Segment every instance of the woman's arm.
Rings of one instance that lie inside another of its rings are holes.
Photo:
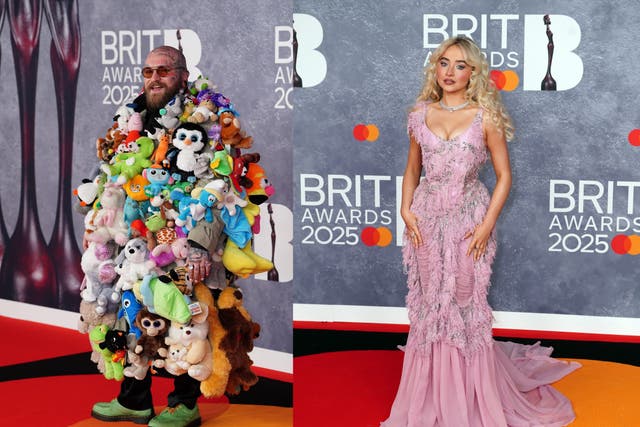
[[[484,125],[486,144],[491,156],[494,171],[496,175],[496,183],[486,214],[481,223],[476,226],[474,230],[468,233],[466,237],[472,237],[467,252],[467,256],[473,253],[476,260],[485,252],[487,243],[490,235],[495,226],[499,216],[508,197],[512,181],[511,170],[506,140],[504,134],[498,130],[493,122],[489,117],[485,116]]]
[[[417,219],[414,213],[410,211],[412,201],[415,190],[419,183],[422,170],[421,153],[421,149],[419,145],[412,135],[410,135],[410,143],[407,162],[403,178],[402,189],[401,214],[413,244],[417,246],[422,244],[422,240],[417,223]]]

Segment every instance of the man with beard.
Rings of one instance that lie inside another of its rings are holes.
[[[131,421],[157,427],[168,426],[174,427],[187,426],[200,426],[201,420],[196,402],[200,394],[200,382],[186,374],[174,377],[174,389],[168,396],[168,407],[155,418],[151,393],[151,375],[148,371],[146,376],[142,381],[131,377],[124,377],[118,397],[110,402],[102,402],[94,404],[91,416],[103,421]],[[187,89],[188,72],[184,55],[181,51],[169,46],[161,46],[149,52],[142,70],[144,81],[144,92],[130,103],[136,112],[140,112],[143,118],[143,129],[150,134],[162,127],[156,120],[160,115],[160,110],[175,96],[180,94]],[[202,281],[208,276],[211,265],[206,239],[194,238],[189,234],[191,248],[187,262],[192,272],[192,282]]]

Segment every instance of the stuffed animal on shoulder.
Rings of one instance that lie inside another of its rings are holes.
[[[237,114],[230,108],[221,108],[218,112],[218,118],[221,128],[220,133],[222,141],[225,145],[229,145],[235,148],[246,149],[250,149],[252,145],[253,141],[252,137],[245,135],[241,128],[239,119],[237,118]]]
[[[218,120],[218,116],[216,114],[217,108],[212,100],[207,98],[200,101],[192,114],[188,119],[188,122],[193,123],[202,124],[206,122],[215,122]]]
[[[182,113],[182,104],[180,96],[175,96],[166,104],[164,108],[160,109],[160,117],[156,121],[166,129],[173,129],[177,127],[180,123],[179,117]]]
[[[194,171],[196,167],[196,160],[198,156],[206,146],[208,142],[208,135],[204,128],[197,124],[191,123],[183,123],[176,128],[173,134],[172,147],[167,154],[167,160],[169,160],[171,175],[177,181],[184,181],[195,182],[196,179]]]

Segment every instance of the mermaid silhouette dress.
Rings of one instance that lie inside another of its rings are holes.
[[[416,188],[411,209],[417,216],[423,244],[416,248],[409,242],[403,248],[403,259],[408,275],[408,292],[406,301],[410,322],[410,330],[406,344],[400,385],[388,419],[380,427],[437,427],[564,426],[575,418],[570,400],[549,385],[579,367],[579,363],[559,361],[550,357],[552,349],[535,344],[530,346],[507,342],[494,341],[492,337],[492,314],[487,299],[492,264],[496,250],[495,232],[491,235],[484,255],[477,262],[465,254],[470,241],[463,236],[482,221],[490,200],[489,192],[478,179],[478,172],[488,157],[482,129],[483,110],[479,109],[470,126],[461,134],[450,140],[444,140],[433,133],[426,125],[427,103],[419,103],[408,119],[408,131],[420,146],[425,177]]]

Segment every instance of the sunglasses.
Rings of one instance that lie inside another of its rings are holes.
[[[172,71],[178,69],[184,69],[184,67],[175,67],[161,66],[156,67],[146,67],[142,68],[142,74],[144,78],[152,78],[154,71],[157,72],[159,77],[165,77]]]

